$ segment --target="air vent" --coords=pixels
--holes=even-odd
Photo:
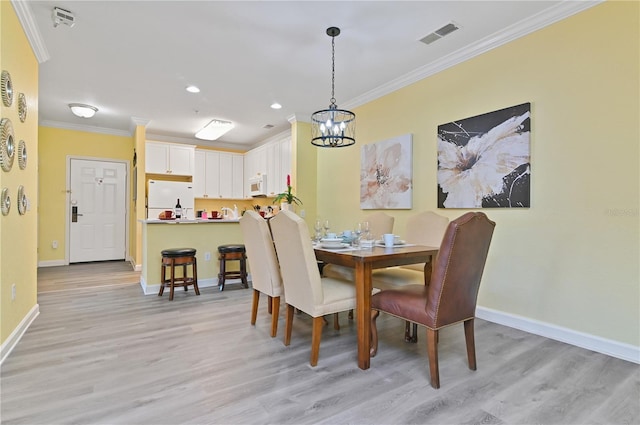
[[[267,124],[262,127],[265,129],[269,129],[274,128],[274,125],[268,124]]]
[[[419,40],[428,45],[453,32],[459,29],[459,26],[451,22],[447,24],[427,35]]]
[[[57,7],[53,7],[52,17],[54,24],[54,28],[61,24],[61,23],[70,27],[73,27],[75,24],[75,17],[73,12]]]

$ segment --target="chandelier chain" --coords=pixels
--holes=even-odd
[[[331,105],[335,107],[336,106],[335,91],[335,36],[332,36],[332,95],[330,101]]]

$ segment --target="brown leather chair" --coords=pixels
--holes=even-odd
[[[378,341],[376,321],[380,311],[426,327],[428,354],[432,388],[440,388],[437,345],[439,329],[462,322],[464,326],[468,361],[470,370],[476,370],[474,334],[474,321],[476,304],[479,287],[495,225],[483,212],[469,212],[450,222],[444,235],[440,249],[433,266],[430,283],[426,286],[418,285],[410,285],[382,291],[372,297],[372,340],[371,355],[376,356]]]

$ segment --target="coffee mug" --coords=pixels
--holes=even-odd
[[[384,234],[383,237],[385,247],[393,247],[394,245],[395,234]]]

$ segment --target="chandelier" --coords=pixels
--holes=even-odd
[[[329,108],[314,112],[311,117],[311,134],[312,138],[311,143],[316,146],[329,148],[350,146],[355,144],[355,114],[350,111],[342,109],[338,109],[334,95],[335,87],[335,37],[340,34],[340,29],[336,27],[330,27],[325,31],[332,39],[332,71],[331,96]]]

